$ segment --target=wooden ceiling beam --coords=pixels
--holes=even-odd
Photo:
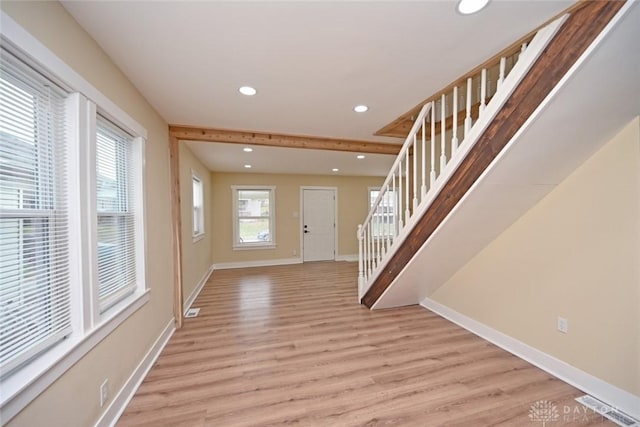
[[[378,154],[398,155],[401,145],[389,143],[322,137],[281,134],[196,127],[173,125],[169,125],[169,136],[182,140],[253,145],[289,148],[296,148]]]

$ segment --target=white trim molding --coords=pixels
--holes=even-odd
[[[216,270],[228,269],[243,268],[257,267],[270,266],[285,265],[302,264],[302,258],[288,258],[286,259],[262,260],[256,261],[236,262],[222,263],[218,263],[213,265],[213,269]]]
[[[214,270],[214,265],[211,265],[199,281],[197,286],[192,292],[186,299],[183,304],[183,313],[185,314],[191,307],[191,306],[207,282]]]
[[[345,255],[338,255],[335,257],[335,261],[354,262],[358,262],[358,254],[347,254]]]
[[[526,361],[565,382],[591,395],[613,407],[635,418],[640,418],[640,397],[632,394],[600,379],[569,364],[490,327],[433,300],[429,298],[425,298],[420,305],[482,338]]]
[[[119,391],[98,421],[95,426],[100,427],[114,426],[124,411],[164,348],[175,331],[175,319],[172,318],[158,337],[154,343]]]

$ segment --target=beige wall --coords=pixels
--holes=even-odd
[[[338,256],[345,256],[357,254],[358,250],[356,234],[357,225],[363,222],[368,212],[367,195],[368,187],[380,186],[385,178],[302,175],[250,174],[212,173],[212,204],[211,209],[213,213],[213,258],[215,264],[272,260],[296,258],[300,257],[300,219],[293,216],[295,212],[300,212],[300,186],[313,186],[337,187],[338,199]],[[233,236],[232,221],[232,185],[276,185],[276,249],[251,250],[233,251],[232,246]],[[293,255],[294,249],[297,255]]]
[[[170,186],[167,125],[99,47],[57,2],[15,2],[1,1],[0,8],[148,130],[148,138],[146,148],[146,206],[147,210],[148,284],[151,290],[151,300],[78,362],[11,421],[9,426],[89,426],[95,424],[104,409],[99,407],[99,386],[105,378],[109,378],[111,398],[119,390],[172,317],[172,271]]]
[[[636,118],[606,145],[540,202],[476,256],[433,295],[433,299],[455,310],[570,364],[633,394],[640,395],[640,120]],[[566,335],[556,330],[558,315],[568,319],[569,329]]]
[[[211,208],[211,179],[210,172],[191,151],[185,144],[180,143],[180,173],[182,228],[182,270],[183,292],[184,302],[188,299],[196,289],[198,285],[207,273],[212,264],[212,250],[211,239],[212,235]],[[193,203],[192,180],[192,171],[202,180],[204,195],[205,236],[201,239],[195,242],[192,236],[193,219],[192,210]]]

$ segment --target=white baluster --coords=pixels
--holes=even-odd
[[[390,212],[389,203],[390,193],[387,186],[387,191],[385,194],[385,231],[386,244],[385,247],[385,254],[387,253],[391,243],[390,239],[391,235],[390,224],[391,224],[390,217]]]
[[[483,112],[486,106],[487,80],[487,70],[483,68],[481,74],[481,94],[480,96],[481,100],[480,109],[480,113]]]
[[[458,146],[457,130],[458,124],[457,126],[458,106],[458,87],[454,86],[453,92],[452,121],[452,127],[451,158],[457,150]]]
[[[405,202],[406,200],[405,207],[405,224],[407,224],[411,216],[410,207],[410,185],[409,162],[409,153],[408,149],[405,155]]]
[[[367,274],[367,282],[370,280],[372,271],[371,270],[369,243],[370,242],[369,233],[370,228],[370,224],[369,222],[365,231],[366,247],[365,245],[366,251],[365,259],[367,263],[367,267],[365,270],[365,274]]]
[[[436,177],[435,166],[435,101],[432,101],[431,112],[431,136],[430,143],[431,153],[430,151],[431,159],[430,182],[430,190],[434,185]]]
[[[393,239],[394,241],[399,231],[399,225],[398,221],[399,221],[397,208],[396,204],[397,204],[396,181],[395,173],[393,173],[392,176],[392,186],[393,204],[394,222]]]
[[[421,176],[422,180],[421,193],[421,203],[424,199],[426,194],[426,140],[425,134],[426,130],[425,131],[426,125],[426,113],[422,120],[422,130],[421,161]]]
[[[403,218],[403,196],[402,173],[402,161],[398,161],[398,194],[397,198],[398,200],[398,223],[399,233],[403,229],[404,225]]]
[[[499,78],[497,82],[497,89],[499,89],[504,81],[506,68],[506,57],[501,57],[500,61],[500,65]]]
[[[369,220],[369,222],[366,226],[366,256],[367,272],[367,276],[370,277],[371,275],[371,258],[370,237],[370,226],[371,222]]]
[[[465,130],[464,137],[466,137],[472,125],[471,110],[472,88],[472,79],[470,76],[467,80],[467,85],[466,108],[466,114],[464,126]]]
[[[377,264],[380,264],[381,258],[381,242],[382,238],[381,231],[381,215],[377,212],[380,208],[380,204],[379,203],[376,207],[376,213],[378,213],[376,216],[376,223],[377,227],[376,240],[375,239],[376,246]]]
[[[368,258],[367,253],[368,249],[367,244],[368,244],[367,239],[367,222],[363,227],[363,245],[364,257],[363,255],[364,269],[365,281],[369,282],[368,281],[368,280],[370,273],[368,269]]]
[[[417,190],[418,186],[417,171],[417,137],[415,133],[413,136],[413,197],[413,211],[415,211],[418,205],[418,194]]]
[[[363,247],[362,224],[358,224],[357,230],[358,246],[359,253],[358,262],[358,283],[359,295],[361,298],[364,285],[365,281],[364,272]]]
[[[523,43],[521,46],[521,49],[520,54],[524,53],[527,47],[527,43]]]
[[[446,153],[446,98],[444,94],[441,97],[441,126],[440,131],[441,129],[441,145],[440,168],[440,173],[442,173],[445,167],[447,162]]]

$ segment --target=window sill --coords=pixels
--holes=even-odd
[[[205,233],[199,233],[201,234],[194,235],[192,236],[193,240],[192,239],[193,243],[195,243],[205,238]]]
[[[267,244],[258,244],[234,245],[233,248],[234,251],[255,250],[261,250],[276,249],[276,245],[274,243],[271,243]]]
[[[3,379],[1,386],[1,393],[2,399],[0,403],[4,421],[8,421],[18,413],[83,357],[134,313],[148,302],[150,298],[149,290],[137,292],[107,312],[102,322],[84,336],[79,331],[73,333],[66,339],[62,341],[29,363],[23,368]]]

